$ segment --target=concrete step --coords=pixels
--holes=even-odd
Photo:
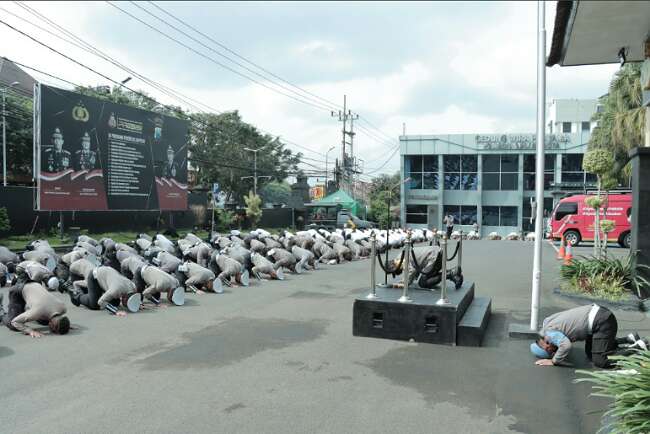
[[[487,328],[491,314],[491,298],[487,297],[475,297],[467,309],[458,325],[457,334],[457,345],[462,346],[480,346]]]

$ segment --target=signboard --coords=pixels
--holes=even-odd
[[[70,210],[187,210],[187,150],[189,123],[179,119],[44,85],[35,87],[35,138],[34,142],[35,172],[37,176],[37,209],[57,211]]]
[[[504,134],[500,135],[478,135],[475,137],[477,148],[488,151],[493,150],[501,151],[504,150],[534,150],[536,147],[536,134],[521,134],[517,135],[511,134]],[[545,136],[545,149],[559,149],[572,141],[568,135],[562,135],[553,134]]]
[[[317,185],[315,186],[310,188],[310,197],[312,201],[319,200],[321,200],[325,195],[325,186],[323,185]]]

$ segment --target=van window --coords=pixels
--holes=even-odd
[[[555,219],[556,221],[560,220],[568,215],[576,215],[578,211],[578,204],[575,202],[561,202],[558,206],[555,212]]]

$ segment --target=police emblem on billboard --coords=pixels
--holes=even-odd
[[[74,120],[82,122],[87,122],[89,119],[89,114],[83,103],[80,101],[72,110],[72,116]]]
[[[113,114],[112,112],[108,120],[108,126],[111,128],[116,128],[117,124],[117,123],[114,112]]]

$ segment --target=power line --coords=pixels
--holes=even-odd
[[[226,65],[210,56],[205,54],[169,35],[161,30],[137,17],[129,12],[121,8],[110,1],[105,2],[125,14],[158,33],[166,38],[171,40],[198,55],[213,63],[253,82],[274,92],[278,93],[301,103],[329,112],[331,110],[324,106],[319,106],[309,101],[304,100],[276,89]],[[135,4],[136,7],[142,9],[139,5]],[[191,37],[189,39],[195,39]]]
[[[195,105],[188,103],[188,100],[193,101],[206,107],[210,110],[220,113],[223,113],[215,108],[200,102],[158,83],[151,79],[140,74],[136,71],[117,61],[108,55],[52,21],[43,15],[23,4],[15,2],[20,6],[37,17],[75,40],[79,41],[83,46],[70,41],[44,29],[24,19],[22,20],[28,22],[57,37],[109,62],[125,71],[138,77],[158,90],[175,99],[179,100],[200,112],[205,112]],[[320,155],[325,156],[325,154],[316,151],[283,138],[281,141],[314,153]],[[148,96],[124,86],[132,92],[157,104],[160,104],[156,100]],[[79,86],[68,81],[32,68],[34,70],[76,86]],[[34,38],[16,29],[15,29],[41,45],[45,45]],[[280,138],[276,135],[260,128],[256,128],[260,131],[275,137]],[[116,84],[122,84],[104,76],[104,77]],[[61,55],[63,55],[50,47],[45,46]],[[194,121],[206,125],[203,121]],[[173,107],[173,111],[177,110]]]
[[[388,164],[395,154],[399,149],[399,147],[396,147],[385,162],[379,167],[368,172],[366,172],[366,175],[371,175],[369,174],[375,173],[381,170]]]
[[[57,24],[42,14],[26,5],[19,2],[14,2],[32,15],[60,31],[79,43],[69,40],[23,18],[15,14],[11,13],[14,16],[64,41],[105,60],[122,69],[128,73],[134,75],[147,83],[156,89],[171,97],[180,101],[200,112],[205,111],[187,101],[191,101],[218,113],[222,113],[221,111],[161,84],[143,75],[121,63],[105,53],[85,41],[63,27]],[[318,152],[282,137],[283,142],[290,144],[294,146],[319,155],[325,156],[325,154]],[[274,134],[259,128],[258,130],[269,135],[279,137]]]
[[[247,63],[256,67],[267,74],[291,86],[296,88],[305,93],[337,109],[339,108],[338,104],[334,103],[284,79],[270,71],[242,56],[222,43],[219,42],[174,15],[152,1],[147,1],[152,5],[173,19],[184,25],[205,38]]]

